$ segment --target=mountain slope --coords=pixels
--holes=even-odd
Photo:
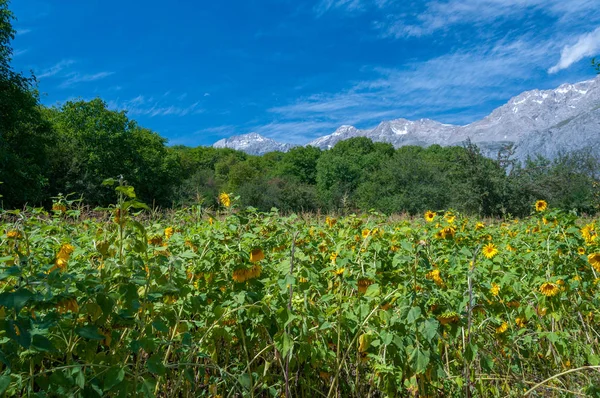
[[[361,130],[349,125],[342,126],[333,133],[314,140],[307,144],[328,150],[338,142],[353,137],[364,136],[378,142],[388,142],[397,147],[408,145],[428,146],[434,144],[445,145],[462,145],[467,139],[478,145],[486,156],[495,157],[499,149],[508,144],[518,145],[514,156],[519,160],[538,153],[549,158],[554,158],[560,153],[591,147],[600,152],[600,76],[595,79],[572,84],[564,84],[553,90],[534,90],[525,92],[511,99],[484,118],[464,126],[444,124],[428,119],[414,121],[399,119],[381,122],[375,129]],[[214,146],[225,146],[256,154],[276,150],[286,150],[292,147],[254,134],[246,134],[217,142]]]
[[[280,143],[274,140],[262,136],[256,133],[250,133],[248,134],[240,135],[220,140],[214,143],[212,147],[219,148],[229,148],[242,151],[252,155],[261,155],[269,152],[280,151],[285,152],[294,146],[292,144]]]

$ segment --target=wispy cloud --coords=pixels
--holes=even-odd
[[[32,32],[34,30],[30,29],[26,29],[25,28],[21,29],[17,29],[16,31],[16,35],[19,36],[25,35]]]
[[[504,20],[521,20],[536,13],[542,13],[555,19],[557,23],[579,24],[581,20],[599,20],[597,0],[440,0],[431,0],[421,4],[414,2],[396,2],[388,0],[321,0],[315,7],[315,12],[317,16],[337,10],[343,11],[349,15],[368,10],[379,10],[379,16],[373,22],[373,26],[385,37],[399,38],[420,37],[451,30],[451,28],[459,25],[489,29],[491,23]]]
[[[70,59],[66,59],[61,61],[54,65],[49,68],[43,70],[37,74],[37,79],[42,79],[55,76],[57,75],[67,68],[75,63],[75,61]]]
[[[15,58],[25,54],[30,51],[28,50],[30,49],[18,49],[13,52],[13,58]]]
[[[113,100],[108,102],[109,108],[117,110],[123,110],[127,111],[129,115],[136,116],[147,116],[151,117],[162,116],[184,116],[203,113],[204,111],[200,106],[200,102],[195,102],[186,106],[178,106],[164,103],[163,101],[157,100],[152,97],[148,98],[142,95],[136,97],[128,100]]]
[[[103,79],[114,74],[114,72],[103,71],[105,72],[100,72],[92,74],[81,74],[76,72],[69,74],[69,76],[64,82],[59,85],[60,88],[67,88],[81,83],[85,83],[92,82]]]
[[[576,38],[576,44],[564,46],[561,52],[561,57],[558,63],[549,69],[549,73],[555,73],[568,67],[586,57],[597,55],[600,51],[600,27],[591,32],[581,35]]]
[[[550,41],[519,40],[515,42],[500,42],[490,48],[484,46],[468,51],[461,51],[437,57],[424,62],[416,62],[396,68],[369,68],[364,73],[372,76],[352,85],[349,89],[336,93],[321,93],[305,97],[287,105],[271,108],[275,121],[269,124],[256,127],[256,131],[269,137],[295,143],[308,140],[322,134],[328,134],[343,124],[353,124],[360,128],[372,127],[381,121],[400,117],[412,119],[430,117],[443,122],[465,124],[476,120],[489,113],[490,108],[528,88],[525,83],[537,73],[544,73],[540,67],[550,51],[556,50],[556,45]]]

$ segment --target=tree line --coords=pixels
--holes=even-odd
[[[388,143],[375,143],[363,137],[349,139],[326,151],[313,147],[295,147],[286,153],[275,152],[256,157],[230,149],[204,147],[168,146],[165,138],[130,119],[125,111],[110,110],[102,99],[69,101],[60,106],[46,107],[40,103],[36,78],[15,72],[10,65],[12,51],[10,44],[15,32],[11,24],[13,18],[5,0],[0,0],[0,183],[1,202],[4,209],[32,206],[51,206],[53,196],[72,194],[92,206],[104,206],[115,201],[114,190],[101,184],[105,179],[121,177],[130,185],[134,186],[138,197],[150,205],[163,208],[202,203],[206,206],[216,206],[219,192],[228,192],[239,196],[240,204],[266,210],[276,207],[286,212],[295,212],[376,210],[386,213],[420,213],[428,209],[454,209],[483,216],[524,215],[529,213],[531,204],[538,199],[545,199],[553,206],[588,213],[598,212],[600,164],[595,154],[585,151],[562,156],[552,161],[542,158],[530,159],[524,164],[513,163],[505,157],[490,159],[481,155],[477,147],[469,143],[461,147],[443,147],[436,145],[426,148],[411,146],[396,149]]]

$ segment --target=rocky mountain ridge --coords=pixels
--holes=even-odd
[[[398,119],[381,122],[376,128],[361,130],[349,125],[340,126],[333,134],[320,137],[306,144],[329,150],[338,142],[352,137],[365,136],[376,142],[387,142],[397,147],[408,145],[427,146],[437,144],[445,146],[452,145],[462,145],[467,139],[479,146],[486,156],[495,157],[499,149],[508,144],[514,144],[516,148],[514,158],[521,159],[538,154],[548,158],[553,158],[559,154],[590,147],[600,154],[600,76],[594,79],[573,84],[564,84],[553,90],[530,90],[512,98],[504,105],[497,108],[484,118],[464,126],[445,124],[429,119],[414,120]],[[214,147],[227,147],[244,151],[253,154],[261,154],[276,150],[283,151],[289,150],[293,145],[280,143],[257,134],[251,133],[218,141]]]

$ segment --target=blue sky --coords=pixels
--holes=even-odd
[[[55,105],[71,99],[103,98],[112,109],[127,110],[131,118],[169,139],[169,144],[206,145],[232,135],[256,132],[283,142],[302,143],[332,132],[343,123],[369,129],[383,120],[431,118],[445,123],[466,124],[481,118],[520,92],[536,88],[544,89],[595,77],[589,60],[600,53],[600,8],[597,0],[307,0],[177,0],[170,2],[154,0],[12,0],[10,7],[17,16],[13,63],[17,70],[35,71],[44,104]]]

